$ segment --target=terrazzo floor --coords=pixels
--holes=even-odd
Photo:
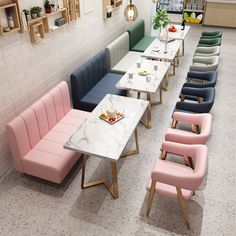
[[[193,52],[196,46],[202,30],[211,30],[216,28],[199,27],[192,27],[186,41],[186,54],[181,60],[175,77],[170,77],[169,91],[163,93],[164,104],[153,108],[153,128],[148,130],[140,125],[139,130],[140,154],[122,160],[118,163],[119,199],[113,200],[105,188],[101,186],[81,191],[80,187],[81,173],[79,165],[76,166],[60,187],[38,179],[20,174],[14,171],[1,180],[0,187],[0,235],[8,236],[13,235],[27,236],[36,235],[94,235],[98,236],[129,235],[141,236],[146,235],[188,235],[219,236],[223,235],[232,236],[236,235],[236,188],[235,179],[236,127],[235,123],[236,117],[236,36],[236,30],[224,29],[222,48],[220,59],[218,82],[216,88],[216,95],[215,104],[211,112],[213,116],[212,134],[208,143],[209,150],[208,161],[208,170],[204,181],[196,195],[188,202],[191,230],[187,230],[183,220],[178,203],[171,199],[155,196],[149,219],[145,217],[147,199],[146,184],[155,159],[159,158],[161,144],[166,130],[171,124],[171,114],[190,64]],[[88,160],[87,169],[87,177],[92,179],[101,176],[110,176],[110,163],[93,157]]]

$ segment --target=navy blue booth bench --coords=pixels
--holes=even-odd
[[[72,92],[73,108],[91,112],[100,102],[108,93],[118,95],[126,96],[127,91],[118,89],[114,86],[120,80],[123,75],[114,73],[108,73],[107,60],[106,55],[104,50],[95,56],[75,71],[71,75],[71,84]]]

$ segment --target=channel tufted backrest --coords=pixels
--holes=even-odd
[[[70,101],[69,91],[67,83],[64,81],[54,88],[31,106],[23,112],[16,118],[6,125],[6,128],[13,157],[16,169],[21,172],[25,172],[24,171],[22,163],[22,159],[43,137],[65,116],[69,111],[71,106]]]
[[[129,34],[129,41],[130,51],[145,35],[145,23],[143,19],[140,20],[130,27],[129,27],[127,31]]]
[[[107,61],[105,51],[102,51],[96,55],[83,65],[71,74],[71,82],[72,94],[73,102],[74,106],[90,91],[92,87],[96,85],[107,73]]]
[[[110,71],[129,51],[129,34],[126,32],[123,34],[114,41],[109,45],[105,49],[108,61],[108,67]]]

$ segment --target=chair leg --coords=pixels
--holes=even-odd
[[[178,121],[173,119],[171,127],[174,129],[177,127]]]
[[[163,150],[162,149],[161,158],[162,160],[166,160],[167,156],[167,151]]]
[[[156,181],[152,181],[151,187],[148,198],[147,209],[146,216],[150,216],[149,215],[151,208],[152,204],[155,191],[156,183]]]
[[[186,204],[182,194],[181,188],[177,187],[176,187],[178,199],[180,205],[184,220],[186,224],[188,229],[190,229],[190,225],[188,217],[188,212]]]

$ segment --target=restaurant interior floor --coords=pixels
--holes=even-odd
[[[114,201],[105,187],[100,186],[82,191],[80,187],[81,175],[78,165],[63,184],[59,187],[35,178],[22,175],[13,171],[2,180],[0,186],[0,235],[109,235],[205,235],[209,236],[228,235],[236,235],[235,213],[236,209],[235,157],[236,149],[235,141],[236,127],[235,123],[236,117],[236,69],[235,65],[236,57],[236,30],[230,29],[224,29],[222,48],[220,59],[219,74],[217,83],[215,104],[211,112],[213,116],[212,134],[207,144],[209,148],[208,163],[208,170],[204,182],[193,198],[188,202],[191,230],[188,231],[183,221],[179,206],[177,201],[166,198],[155,196],[153,206],[149,218],[145,217],[147,202],[146,184],[150,174],[155,159],[159,158],[161,144],[166,130],[171,125],[171,115],[181,87],[184,81],[196,46],[202,30],[216,30],[216,28],[200,27],[192,27],[186,40],[186,54],[181,60],[175,77],[170,77],[169,92],[163,92],[163,105],[153,108],[153,127],[149,130],[140,125],[139,132],[140,154],[119,161],[118,165],[119,171],[118,176],[120,197]],[[110,163],[91,157],[87,165],[87,178],[94,178],[102,176],[110,176]]]

